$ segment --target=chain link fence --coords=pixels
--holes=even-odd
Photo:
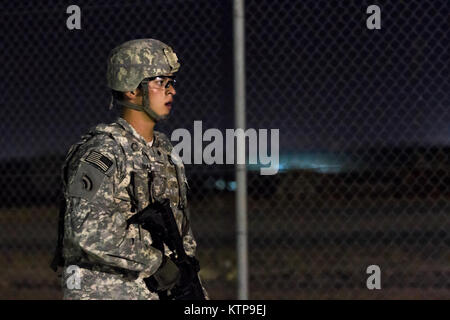
[[[280,171],[274,176],[261,176],[258,170],[248,169],[249,269],[250,299],[401,298],[450,298],[450,201],[449,52],[449,1],[263,1],[247,0],[245,9],[247,128],[280,130]],[[201,120],[203,128],[233,129],[233,67],[232,2],[219,0],[149,1],[41,1],[37,2],[19,1],[1,4],[2,46],[2,126],[0,164],[0,299],[61,299],[59,280],[49,267],[57,236],[59,170],[69,146],[91,127],[99,123],[112,121],[119,114],[108,110],[110,95],[105,82],[106,59],[110,49],[130,39],[153,37],[171,45],[182,61],[172,119],[156,128],[170,135],[175,128],[185,128],[192,132],[194,120]],[[190,197],[193,230],[197,240],[204,282],[212,299],[236,299],[237,292],[234,165],[185,165],[192,190]],[[381,30],[366,29],[367,7],[373,3],[381,7]],[[68,30],[66,8],[75,3],[81,8],[81,30]],[[381,269],[381,290],[368,290],[366,268],[375,264]]]

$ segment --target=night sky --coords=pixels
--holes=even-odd
[[[449,49],[448,1],[377,1],[381,8],[382,29],[372,31],[365,28],[366,10],[371,1],[246,1],[247,126],[254,128],[280,128],[280,152],[312,150],[337,151],[371,146],[450,145],[449,87],[448,74]],[[157,38],[171,45],[180,58],[182,66],[178,78],[179,82],[171,122],[159,125],[159,129],[169,134],[173,129],[181,127],[191,130],[194,120],[203,120],[203,128],[233,128],[232,20],[230,2],[215,0],[191,1],[136,1],[133,6],[123,1],[76,2],[82,9],[82,29],[69,31],[66,27],[68,1],[41,1],[37,5],[24,0],[1,4],[2,32],[2,112],[1,159],[28,158],[49,154],[61,155],[90,127],[97,123],[111,121],[118,114],[107,111],[110,97],[105,79],[106,58],[111,48],[127,40],[138,38]]]

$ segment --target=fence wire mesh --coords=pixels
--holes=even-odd
[[[249,281],[251,299],[402,298],[450,298],[450,208],[449,53],[449,1],[275,1],[247,0],[245,8],[247,128],[280,129],[280,170],[276,175],[263,176],[251,168],[248,173]],[[76,1],[81,10],[81,30],[66,29],[68,1],[18,1],[1,4],[2,50],[2,134],[0,138],[0,198],[0,299],[57,299],[61,297],[60,283],[49,267],[57,235],[57,201],[60,168],[68,147],[92,126],[113,121],[118,111],[108,111],[110,95],[105,82],[106,59],[110,49],[130,39],[155,37],[171,45],[182,60],[173,114],[169,122],[158,124],[157,129],[170,135],[175,128],[185,128],[192,132],[194,120],[201,120],[204,128],[233,128],[233,69],[232,1],[198,0],[143,1]],[[204,165],[185,165],[191,187],[190,206],[204,282],[212,299],[237,299],[234,166],[230,165]],[[366,29],[367,7],[373,3],[381,7],[381,30]],[[366,268],[377,264],[381,270],[382,290],[368,290]]]

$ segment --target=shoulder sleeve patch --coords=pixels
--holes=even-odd
[[[87,200],[91,200],[98,191],[106,175],[99,170],[95,168],[91,165],[83,162],[82,161],[72,181],[68,186],[68,192],[69,196],[79,197],[83,198]]]

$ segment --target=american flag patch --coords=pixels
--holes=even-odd
[[[113,163],[110,159],[96,151],[91,151],[89,155],[85,158],[86,161],[92,164],[104,172],[105,172],[111,167]]]

